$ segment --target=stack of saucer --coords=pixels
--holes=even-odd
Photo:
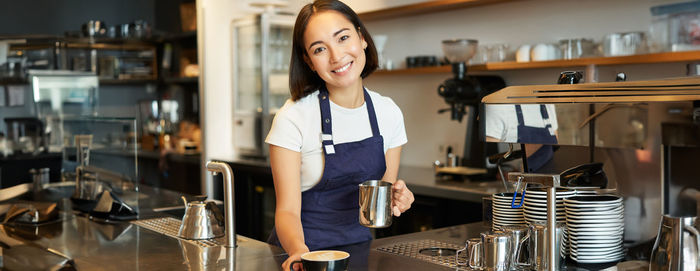
[[[608,195],[595,195],[593,196],[577,196],[568,198],[564,200],[571,258],[576,262],[588,264],[593,263],[606,263],[619,261],[624,258],[625,254],[623,246],[624,220],[624,209],[621,197]]]
[[[526,225],[525,220],[523,216],[523,207],[513,209],[511,205],[514,193],[498,193],[492,195],[492,201],[493,223],[492,228],[495,230],[503,226],[512,225]],[[521,197],[520,194],[516,197],[516,206],[520,204]]]

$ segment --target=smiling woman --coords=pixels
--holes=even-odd
[[[335,54],[331,56],[327,50],[330,46],[333,50],[347,49],[355,49],[354,55],[362,54],[362,66],[358,63],[354,65],[360,67],[360,77],[365,78],[377,69],[378,65],[376,48],[370,34],[354,12],[346,5],[339,1],[317,1],[313,4],[308,5],[301,10],[297,18],[293,34],[293,52],[290,64],[290,85],[292,100],[296,101],[317,90],[324,85],[326,79],[317,74],[315,68],[316,63],[322,64],[320,58],[338,56],[339,52],[330,52]],[[358,45],[362,45],[362,52],[358,52]],[[356,47],[348,48],[348,44]],[[317,62],[311,60],[316,58]],[[334,25],[324,25],[329,23]]]
[[[370,230],[359,224],[359,184],[368,180],[382,180],[392,183],[392,212],[396,217],[409,208],[415,199],[402,180],[397,179],[402,144],[407,142],[402,112],[392,100],[364,87],[362,80],[377,69],[377,53],[369,33],[352,9],[340,1],[322,0],[303,6],[294,25],[292,56],[290,66],[290,88],[292,99],[288,100],[276,115],[266,141],[270,146],[270,162],[274,180],[277,203],[275,215],[275,226],[269,240],[272,244],[281,245],[290,256],[282,265],[285,270],[305,252],[372,240]]]

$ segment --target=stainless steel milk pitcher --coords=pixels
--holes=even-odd
[[[391,183],[379,180],[368,180],[359,185],[359,221],[362,226],[373,228],[382,228],[389,227],[392,223],[392,185]]]
[[[650,271],[695,271],[700,270],[700,237],[696,226],[697,221],[696,217],[672,217],[665,214],[661,221],[658,234],[650,258]]]

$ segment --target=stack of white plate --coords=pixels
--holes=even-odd
[[[547,194],[546,189],[538,188],[530,188],[525,192],[524,209],[524,216],[526,221],[532,223],[536,221],[547,221]],[[562,188],[558,188],[556,192],[556,214],[557,222],[566,222],[566,216],[564,208],[564,199],[576,195],[576,191],[569,190]]]
[[[524,214],[525,220],[529,223],[533,223],[536,221],[547,221],[547,193],[546,189],[540,188],[531,188],[526,190],[524,204]],[[566,217],[564,205],[564,199],[576,195],[576,191],[564,188],[557,188],[556,195],[556,221],[562,223],[566,222]],[[565,229],[562,244],[562,255],[567,256],[569,251],[568,232],[569,230]]]
[[[599,194],[596,192],[601,189],[598,187],[578,187],[574,188],[569,188],[575,191],[576,196],[591,195],[595,195]]]
[[[564,200],[565,209],[567,218],[567,226],[569,238],[570,256],[573,260],[579,263],[606,263],[619,261],[624,258],[625,254],[623,246],[624,220],[624,208],[621,197],[608,195],[596,195],[592,196],[577,196],[568,198]]]
[[[523,208],[512,208],[511,204],[513,197],[513,193],[498,193],[492,195],[492,203],[493,221],[492,228],[495,230],[502,226],[511,225],[527,225],[523,216]],[[516,197],[516,205],[520,204],[521,197],[520,194]]]

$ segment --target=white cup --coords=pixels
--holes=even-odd
[[[530,60],[530,54],[531,46],[527,44],[525,45],[520,46],[516,52],[516,62],[529,62]]]
[[[543,44],[538,44],[533,47],[531,51],[531,55],[530,57],[532,61],[543,61],[554,60],[559,58],[559,51],[557,47],[552,44],[541,43]]]

